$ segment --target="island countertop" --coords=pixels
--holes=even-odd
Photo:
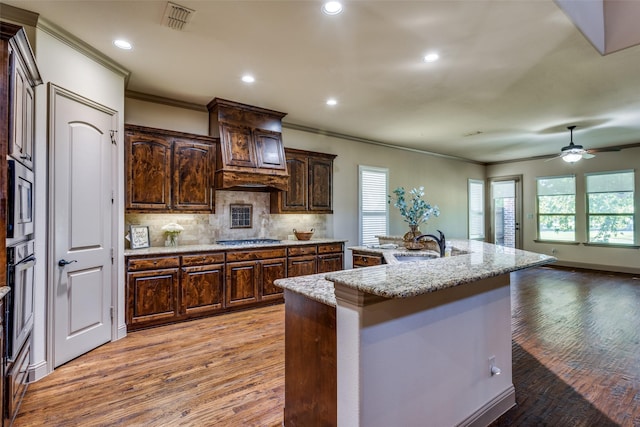
[[[556,257],[476,241],[464,240],[451,240],[454,256],[410,262],[395,263],[330,273],[276,280],[276,285],[328,305],[335,306],[334,285],[338,284],[367,293],[388,298],[408,298],[461,285],[523,269],[547,264],[555,261]],[[349,249],[381,254],[387,259],[405,252],[404,249],[389,249],[362,247],[350,247]]]

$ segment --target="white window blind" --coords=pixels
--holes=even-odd
[[[388,191],[388,169],[365,166],[359,165],[359,211],[360,245],[378,244],[378,240],[375,236],[388,234],[388,203],[387,199]]]
[[[469,179],[468,182],[468,227],[469,239],[483,240],[485,236],[484,202],[484,181],[479,180]]]

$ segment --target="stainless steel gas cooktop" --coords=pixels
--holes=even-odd
[[[256,244],[268,244],[279,243],[282,241],[275,239],[240,239],[236,240],[217,240],[217,244],[233,246],[233,245]]]

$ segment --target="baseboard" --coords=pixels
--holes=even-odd
[[[459,422],[458,427],[484,427],[490,424],[514,406],[515,406],[515,389],[513,384],[505,390],[468,417],[460,423]]]
[[[35,382],[41,379],[50,374],[47,365],[46,361],[42,361],[33,365],[29,365],[28,370],[28,382],[31,383]]]
[[[585,270],[592,270],[604,272],[621,273],[635,275],[640,275],[640,268],[621,266],[604,265],[587,263],[576,262],[568,261],[558,261],[551,264],[547,264],[547,266],[552,268],[556,266],[563,268],[575,268]]]
[[[119,325],[117,331],[116,337],[114,341],[119,340],[127,336],[127,331],[126,324],[122,325]]]

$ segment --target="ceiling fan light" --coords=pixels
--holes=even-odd
[[[582,155],[578,153],[569,153],[562,157],[562,158],[565,162],[570,163],[574,163],[582,159]]]

